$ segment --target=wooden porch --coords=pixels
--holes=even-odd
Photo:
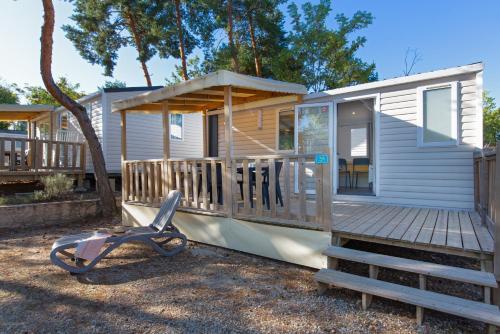
[[[85,146],[84,142],[78,142],[57,140],[54,110],[54,106],[44,105],[32,105],[0,104],[0,121],[12,122],[17,121],[23,121],[27,123],[27,138],[15,136],[0,136],[0,182],[30,181],[39,180],[41,177],[57,173],[67,174],[77,179],[81,185],[85,174]],[[46,138],[42,139],[40,126],[41,122],[47,124]]]
[[[334,203],[333,210],[333,216],[332,233],[346,240],[351,239],[393,245],[402,247],[457,255],[478,258],[491,258],[494,251],[494,240],[492,234],[481,222],[481,218],[476,211],[461,211],[441,209],[435,209],[382,205],[366,203]]]
[[[85,174],[85,144],[80,142],[71,142],[48,140],[0,137],[0,179],[2,182],[17,181],[28,181],[39,180],[41,177],[58,173],[66,174],[75,177],[81,184]]]
[[[124,166],[124,202],[158,207],[164,194],[170,190],[179,190],[184,194],[180,210],[196,214],[229,217],[260,223],[317,230],[328,230],[343,240],[358,240],[462,256],[491,261],[494,250],[494,241],[492,233],[482,221],[481,215],[474,211],[411,207],[361,202],[331,202],[328,165],[315,165],[313,155],[275,155],[271,156],[233,158],[231,172],[228,176],[223,174],[225,158],[178,159],[137,161],[125,161]],[[270,184],[279,184],[280,190],[269,186],[269,205],[264,198],[265,177]],[[227,186],[231,188],[232,198],[227,202],[223,195]],[[269,166],[281,165],[277,174],[271,172],[278,170]],[[265,170],[271,171],[267,176]],[[278,191],[282,194],[280,201]]]

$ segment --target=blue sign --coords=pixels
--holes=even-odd
[[[327,154],[316,154],[315,157],[315,164],[319,165],[324,164],[328,164],[329,162],[329,155]]]

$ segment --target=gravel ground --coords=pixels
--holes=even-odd
[[[468,333],[484,331],[483,324],[435,312],[426,311],[425,326],[415,326],[414,307],[376,298],[368,311],[361,311],[360,294],[340,289],[333,289],[323,296],[316,294],[312,270],[276,261],[200,244],[190,243],[186,251],[173,258],[163,258],[142,245],[125,245],[115,251],[91,272],[80,276],[71,276],[49,262],[50,249],[54,240],[62,235],[111,225],[106,221],[102,220],[92,223],[18,231],[0,230],[0,333],[281,333],[286,332],[303,333]],[[433,280],[428,283],[431,288],[479,300],[480,290],[471,286],[451,283],[441,280]],[[392,271],[383,270],[380,277],[390,281],[404,280],[406,285],[417,286],[417,277]],[[367,273],[365,266],[341,263],[342,268],[351,272]],[[399,250],[389,247],[378,247],[377,251],[393,254]],[[454,258],[458,265],[471,267],[475,264]],[[429,255],[415,252],[412,257],[428,259]],[[349,246],[366,250],[367,245],[360,243]],[[435,262],[445,261],[443,256],[432,256]]]

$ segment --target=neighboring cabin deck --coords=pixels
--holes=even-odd
[[[0,182],[19,181],[30,181],[39,180],[41,177],[58,173],[65,174],[77,178],[81,182],[85,173],[85,144],[81,142],[73,142],[20,138],[0,137]]]
[[[493,257],[494,243],[493,237],[489,230],[481,223],[481,219],[478,213],[474,211],[463,211],[407,207],[366,203],[340,202],[335,202],[333,206],[333,217],[332,232],[341,238],[359,240],[411,248],[485,259]]]

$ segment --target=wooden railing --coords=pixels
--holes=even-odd
[[[164,170],[164,165],[163,160],[159,159],[155,160],[131,160],[123,162],[122,171],[122,195],[124,201],[155,204],[159,204],[166,194]]]
[[[51,141],[47,140],[18,138],[4,137],[0,137],[0,170],[5,170],[13,172],[20,171],[45,171],[50,170],[71,171],[76,173],[85,171],[85,147],[84,143],[78,142]]]
[[[496,217],[497,213],[496,207],[500,204],[500,198],[496,198],[495,188],[500,183],[499,166],[498,160],[500,159],[495,149],[486,149],[481,152],[475,154],[474,159],[474,188],[475,208],[481,216],[483,223],[487,225],[488,229],[493,232],[496,220],[500,223],[500,217]]]
[[[331,207],[332,203],[331,190],[330,164],[315,164],[315,154],[307,155],[278,155],[239,157],[232,160],[233,213],[235,217],[244,219],[280,223],[289,225],[309,226],[329,230],[331,223]]]
[[[227,166],[225,157],[157,160],[125,160],[122,165],[123,177],[123,201],[153,205],[158,205],[169,190],[178,190],[183,193],[180,209],[208,214],[214,214],[241,219],[285,225],[307,227],[330,230],[332,197],[331,196],[331,171],[330,164],[314,164],[315,155],[271,155],[255,157],[236,157],[231,160],[231,166]]]
[[[182,208],[209,212],[226,213],[222,197],[223,173],[225,169],[225,158],[197,158],[193,159],[144,160],[128,160],[124,162],[123,192],[124,200],[146,204],[158,204],[167,192],[171,190],[180,190],[183,195],[181,203]]]

